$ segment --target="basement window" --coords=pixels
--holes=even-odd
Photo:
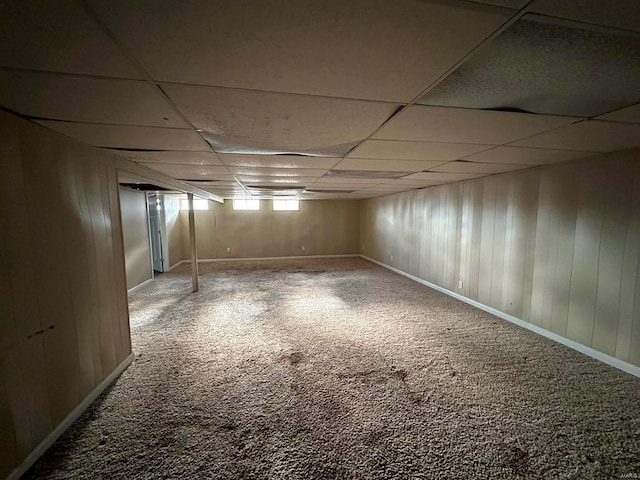
[[[295,199],[273,199],[273,211],[299,211],[299,200]]]
[[[194,199],[194,210],[208,210],[209,208],[209,204],[208,200],[204,199]],[[188,199],[181,199],[180,202],[180,209],[183,210],[189,210],[189,204]]]
[[[233,199],[233,210],[248,210],[255,211],[260,210],[260,199]]]

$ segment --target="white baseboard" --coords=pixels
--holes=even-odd
[[[45,452],[82,414],[99,395],[118,377],[124,372],[134,359],[134,353],[132,353],[91,392],[79,405],[74,408],[52,432],[25,458],[23,462],[12,471],[7,478],[7,480],[18,480]]]
[[[146,285],[150,283],[154,280],[154,278],[150,278],[139,284],[127,290],[127,294],[132,293]]]
[[[314,255],[292,256],[266,257],[253,257],[249,258],[243,257],[223,258],[209,259],[198,259],[198,263],[226,262],[235,261],[244,261],[267,260],[279,260],[302,259],[336,258],[360,257],[360,254],[338,254],[334,255]],[[183,263],[191,264],[191,260],[183,260]]]
[[[391,266],[368,257],[364,255],[359,255],[363,258],[426,286],[432,288],[491,314],[557,342],[595,359],[610,365],[637,377],[640,377],[640,367],[616,358],[542,328],[491,307],[478,302],[427,281]]]
[[[169,271],[171,271],[183,264],[186,263],[190,263],[190,261],[186,260],[181,260],[179,261],[169,268]]]

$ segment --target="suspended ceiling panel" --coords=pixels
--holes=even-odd
[[[205,138],[215,137],[217,143],[213,149],[225,153],[299,153],[305,150],[321,156],[335,148],[342,154],[343,145],[361,140],[369,135],[397,110],[398,106],[393,104],[276,93],[171,84],[163,84],[163,89],[193,125],[202,130]]]
[[[293,177],[298,176],[315,177],[319,177],[327,173],[327,169],[307,169],[285,168],[267,168],[245,167],[229,167],[228,169],[232,174],[241,175],[270,176],[278,176]]]
[[[154,151],[150,152],[146,151],[109,150],[113,153],[139,163],[158,163],[181,164],[204,165],[221,165],[221,162],[215,153],[211,152],[185,151]]]
[[[640,146],[640,125],[589,120],[536,136],[514,143],[513,146],[535,147],[552,149],[581,150],[596,152],[611,152]]]
[[[441,182],[445,183],[450,182],[466,180],[486,176],[486,174],[453,173],[425,172],[420,172],[408,176],[403,178],[410,180],[425,180],[435,182]]]
[[[188,127],[172,109],[166,100],[153,86],[143,81],[114,79],[104,79],[72,75],[10,70],[0,70],[0,105],[24,115],[49,119],[148,126],[175,127],[183,128]]]
[[[459,173],[480,174],[478,173],[494,174],[517,170],[528,167],[523,165],[503,164],[497,164],[481,163],[462,161],[454,161],[429,169],[433,172],[454,173]]]
[[[367,187],[364,191],[375,191],[384,192],[401,191],[414,188],[420,188],[418,187],[409,186],[406,184],[401,185],[395,184],[387,183],[383,183],[371,187]]]
[[[333,167],[336,163],[340,161],[340,157],[312,157],[289,155],[249,155],[227,154],[217,154],[227,166],[233,166],[261,167],[282,168],[299,168],[326,169]]]
[[[466,161],[500,164],[515,164],[532,166],[550,164],[594,155],[593,152],[576,151],[566,150],[552,150],[537,148],[511,147],[509,146],[500,146],[489,150],[465,157]]]
[[[640,124],[640,103],[632,106],[619,110],[603,115],[596,119],[603,120],[622,122],[631,123],[636,123]]]
[[[336,170],[350,170],[404,172],[414,172],[426,170],[442,163],[441,161],[418,161],[396,160],[384,160],[355,158],[346,158],[333,168]]]
[[[147,165],[147,167],[178,179],[183,179],[190,180],[195,179],[228,180],[233,180],[233,176],[229,173],[227,168],[223,166],[211,166],[189,165],[155,164],[151,165]]]
[[[311,185],[307,187],[307,190],[313,191],[324,192],[333,192],[331,191],[340,192],[352,192],[357,190],[361,190],[369,186],[374,186],[378,183],[361,184],[335,183],[328,183],[316,182]]]
[[[235,178],[245,184],[272,184],[276,185],[281,184],[303,184],[305,185],[310,184],[317,180],[320,177],[314,176],[315,177],[293,176],[288,177],[284,176],[257,176],[238,174],[234,174]]]
[[[57,1],[39,0],[7,0],[2,2],[2,10],[0,16],[0,66],[17,68],[129,78],[143,78],[134,66],[130,64],[124,55],[116,46],[84,12],[79,2],[68,0]]]
[[[94,146],[113,148],[163,150],[186,150],[201,151],[209,149],[206,144],[196,133],[191,130],[151,127],[102,125],[94,124],[47,120],[38,120],[37,123]]]
[[[279,0],[162,2],[132,2],[125,0],[91,0],[90,3],[123,44],[129,49],[156,81],[163,81],[342,97],[408,102],[499,27],[513,12],[486,6],[460,2],[406,1],[400,9],[394,2],[360,0],[332,0],[320,2],[313,0],[283,1]]]
[[[387,179],[373,178],[356,178],[348,177],[330,176],[326,176],[318,179],[315,183],[336,184],[366,185],[369,184],[378,184],[387,181]]]
[[[373,138],[378,139],[423,141],[499,145],[511,142],[575,122],[577,118],[543,115],[476,110],[457,108],[413,106],[402,111],[376,132]]]
[[[372,140],[368,140],[363,142],[350,153],[348,157],[359,158],[386,159],[419,160],[426,161],[439,161],[443,162],[460,158],[460,157],[491,148],[489,145],[462,144],[407,141]]]
[[[525,6],[531,0],[472,0],[478,2],[476,3],[481,3],[491,5],[503,7],[515,9],[519,9]]]
[[[552,16],[575,20],[595,25],[602,25],[640,32],[640,2],[634,0],[534,0],[529,9],[534,12]]]
[[[490,42],[420,100],[420,104],[481,109],[508,109],[537,113],[589,117],[595,116],[636,103],[640,100],[640,37],[629,36],[624,32],[592,30],[589,26],[581,27],[574,24],[567,25],[550,22],[544,17],[527,15]]]
[[[412,189],[428,187],[429,186],[438,185],[446,182],[441,180],[437,180],[422,178],[409,178],[405,177],[403,178],[394,180],[384,183],[380,185],[381,188],[390,187],[397,187],[404,188],[408,190]]]

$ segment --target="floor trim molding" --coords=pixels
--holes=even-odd
[[[99,395],[117,378],[121,375],[132,362],[135,356],[133,352],[124,360],[79,404],[75,407],[51,433],[24,459],[22,463],[15,468],[8,476],[6,480],[18,480],[51,446],[82,414]]]
[[[500,311],[494,308],[463,296],[396,268],[373,259],[364,255],[360,255],[360,257],[390,270],[426,286],[434,289],[496,316],[568,347],[586,355],[637,377],[640,377],[640,367],[616,358],[542,328],[518,318]]]
[[[154,278],[150,278],[135,286],[130,289],[127,290],[127,294],[133,293],[134,292],[141,288],[150,283],[154,280]]]

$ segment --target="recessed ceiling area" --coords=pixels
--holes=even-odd
[[[251,195],[264,199],[288,193],[300,198],[368,198],[560,162],[640,146],[640,10],[635,0],[557,2],[548,0],[407,0],[401,4],[366,0],[314,2],[310,0],[281,3],[275,0],[167,2],[130,2],[123,0],[68,0],[62,9],[49,2],[7,1],[0,22],[0,107],[38,124],[226,198]]]

